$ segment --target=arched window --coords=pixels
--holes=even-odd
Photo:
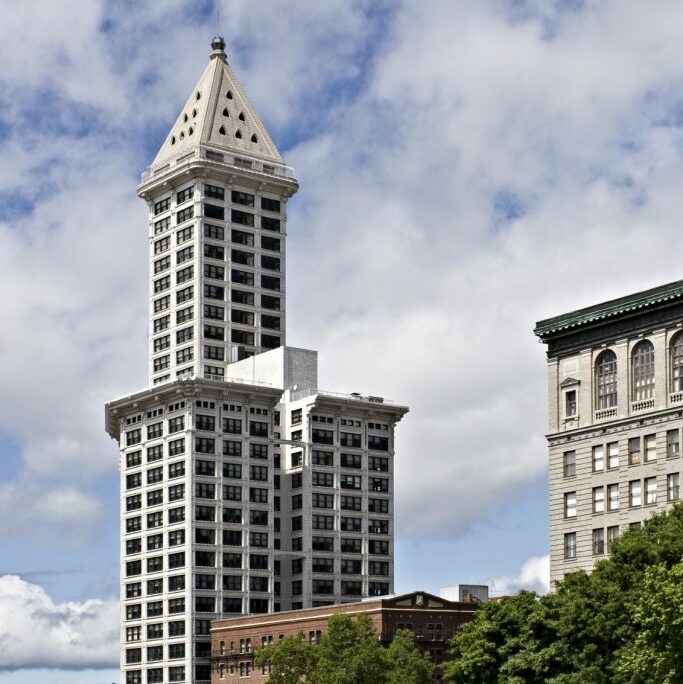
[[[610,350],[606,350],[598,357],[595,367],[596,395],[597,410],[607,409],[617,406],[617,363],[616,354]]]
[[[633,351],[632,362],[632,375],[633,401],[639,401],[654,397],[655,374],[654,363],[654,346],[649,340],[643,340],[637,344]]]
[[[671,364],[672,392],[678,392],[683,391],[683,333],[678,333],[673,339],[671,345]]]

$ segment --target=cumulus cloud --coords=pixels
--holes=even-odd
[[[220,4],[232,62],[302,183],[289,207],[288,338],[291,344],[320,349],[322,387],[382,394],[412,407],[398,430],[396,506],[400,534],[456,534],[522,491],[545,470],[545,359],[531,332],[534,320],[679,277],[677,219],[681,212],[683,46],[676,31],[683,20],[681,3],[607,2],[560,3],[487,1],[250,3],[238,0]],[[144,204],[135,197],[136,172],[149,162],[206,61],[213,24],[189,2],[137,3],[71,2],[66,12],[43,0],[27,9],[17,6],[0,29],[7,60],[0,76],[0,153],[0,286],[6,294],[1,310],[0,430],[14,435],[21,450],[21,472],[0,491],[0,505],[23,491],[34,522],[47,519],[66,497],[96,518],[88,487],[103,473],[115,474],[115,448],[102,433],[102,403],[146,383],[147,266]]]
[[[41,586],[28,582],[15,575],[0,576],[0,613],[3,617],[0,627],[0,669],[61,667],[68,668],[97,668],[114,667],[118,664],[119,642],[118,620],[119,603],[116,599],[105,600],[93,599],[78,603],[72,602],[56,603]]]
[[[518,575],[498,577],[490,581],[491,592],[492,596],[501,596],[514,594],[523,589],[535,591],[540,594],[546,594],[549,590],[550,584],[549,555],[539,557],[531,557],[524,563]]]

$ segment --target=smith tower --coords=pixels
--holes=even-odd
[[[150,380],[154,385],[185,377],[225,378],[227,364],[285,344],[285,204],[299,187],[228,64],[222,38],[213,39],[211,59],[154,160],[143,175],[138,194],[149,203],[150,216]]]
[[[331,393],[318,389],[317,352],[285,346],[285,204],[299,187],[228,64],[222,38],[213,39],[211,59],[138,188],[149,209],[150,275],[150,382],[147,388],[106,405],[106,429],[119,445],[121,528],[121,670],[124,683],[208,682],[211,677],[210,624],[213,619],[350,602],[393,592],[393,511],[394,427],[408,409],[375,395]],[[246,643],[233,664],[237,673],[253,669],[253,646]]]

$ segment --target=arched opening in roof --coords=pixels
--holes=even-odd
[[[228,90],[226,94],[226,98],[229,99],[233,99],[233,95],[231,91],[232,90]]]
[[[192,117],[195,118],[197,114],[197,110],[193,108]]]
[[[194,131],[193,132],[193,127],[190,127],[188,131],[188,135],[192,135]]]
[[[219,129],[219,134],[224,135],[226,134],[226,130],[224,126],[221,126]]]
[[[239,116],[238,117],[240,120],[244,122],[245,120],[245,116],[243,112],[240,112]]]
[[[171,144],[174,145],[176,143],[176,139],[175,136],[172,136],[171,140]]]
[[[196,100],[199,100],[201,96],[201,93],[198,91],[197,90],[196,96]]]
[[[184,134],[185,133],[181,131],[179,138],[182,139],[185,137]]]
[[[187,122],[188,121],[188,117],[187,113],[185,113],[183,119],[184,122]]]
[[[243,138],[242,137],[241,131],[238,129],[235,134],[235,137],[239,139]]]
[[[258,139],[256,135],[257,134],[252,134],[251,138],[251,142],[254,143],[258,143]]]
[[[223,110],[223,116],[228,117],[229,117],[229,112],[226,106]]]

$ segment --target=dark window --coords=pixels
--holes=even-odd
[[[280,239],[269,236],[261,236],[261,247],[264,249],[279,252],[281,247],[281,243]]]
[[[204,192],[205,196],[221,200],[224,200],[225,194],[224,188],[212,185],[204,184]]]
[[[280,207],[281,205],[280,200],[273,199],[265,197],[261,197],[261,208],[268,211],[275,212],[280,212]]]
[[[224,207],[206,203],[204,205],[204,215],[209,218],[224,220],[225,218],[225,211]]]
[[[254,235],[240,230],[233,229],[231,232],[231,238],[232,242],[236,244],[240,244],[246,246],[254,246]]]
[[[267,230],[279,232],[280,230],[280,219],[263,216],[261,218],[261,228]]]
[[[231,196],[232,202],[241,205],[253,207],[254,205],[254,195],[248,193],[232,190]]]
[[[233,209],[231,212],[231,218],[232,222],[238,224],[250,227],[254,227],[254,214]]]

